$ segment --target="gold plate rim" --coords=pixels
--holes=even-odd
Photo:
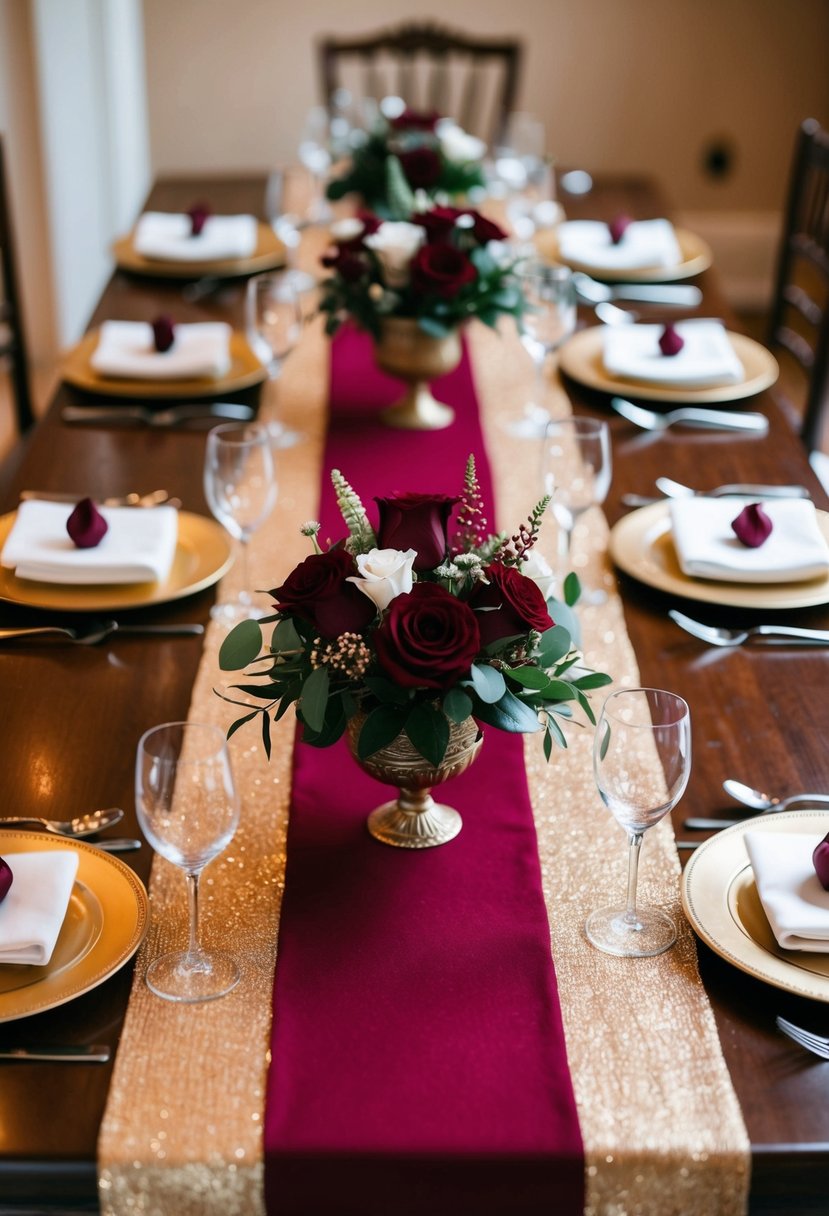
[[[85,994],[101,984],[124,965],[136,952],[146,933],[149,923],[149,902],[145,887],[136,874],[121,860],[83,841],[45,836],[41,833],[4,829],[0,833],[0,848],[5,856],[11,857],[17,853],[71,848],[80,855],[76,883],[86,886],[98,899],[103,910],[103,928],[98,938],[81,958],[52,975],[47,974],[27,986],[0,994],[0,1022],[15,1020],[52,1009]]]
[[[686,229],[674,227],[674,230],[683,260],[677,266],[630,269],[598,268],[573,259],[565,259],[561,256],[557,234],[554,230],[545,241],[543,236],[539,239],[540,249],[543,255],[600,280],[609,282],[648,283],[667,283],[696,276],[712,265],[713,256],[710,246],[700,236]]]
[[[738,881],[747,881],[754,887],[753,879],[745,875],[750,866],[742,839],[746,830],[773,832],[800,830],[805,834],[814,830],[818,838],[829,830],[829,811],[816,809],[805,809],[796,811],[776,812],[768,817],[755,816],[710,838],[696,850],[683,871],[681,886],[682,905],[690,924],[701,939],[718,955],[745,973],[790,993],[829,1003],[829,977],[808,970],[789,959],[802,955],[805,960],[812,957],[808,952],[784,951],[778,947],[773,953],[752,936],[749,926],[741,920],[732,906],[731,893]]]
[[[113,256],[119,269],[133,273],[158,278],[191,279],[206,275],[225,278],[240,277],[282,267],[287,262],[284,244],[276,235],[270,225],[262,221],[257,221],[257,246],[255,252],[248,257],[183,263],[170,260],[149,258],[137,253],[134,248],[134,229],[114,241],[112,248]]]
[[[789,609],[822,605],[829,602],[829,573],[818,580],[770,584],[756,584],[697,579],[682,573],[671,545],[669,558],[676,568],[667,570],[657,555],[666,542],[670,545],[670,503],[666,500],[633,511],[619,519],[610,531],[609,550],[612,560],[621,570],[645,584],[667,593],[698,601],[730,607],[769,609]],[[823,535],[829,542],[829,513],[818,510],[816,514]]]
[[[739,400],[753,396],[774,384],[780,374],[776,359],[764,346],[745,335],[731,331],[727,333],[736,354],[747,371],[746,379],[740,383],[702,388],[676,388],[613,377],[604,370],[601,362],[603,326],[593,326],[575,333],[559,350],[559,368],[578,383],[601,392],[666,403],[706,405]]]
[[[166,580],[157,583],[72,585],[68,584],[49,584],[17,579],[12,570],[0,566],[0,600],[35,608],[80,612],[107,612],[171,602],[199,592],[217,582],[233,563],[233,549],[228,534],[215,520],[186,511],[180,511],[178,540],[172,569]],[[16,511],[0,516],[0,551],[13,524]],[[188,554],[195,567],[188,570]]]
[[[230,344],[231,367],[225,375],[214,378],[156,380],[120,378],[101,375],[92,368],[90,361],[98,342],[99,328],[93,328],[79,342],[65,354],[61,372],[62,379],[67,383],[88,393],[133,399],[165,399],[224,396],[259,384],[267,378],[267,371],[249,345],[244,335],[237,331],[231,333]]]

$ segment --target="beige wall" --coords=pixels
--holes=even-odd
[[[424,6],[397,0],[225,0],[144,0],[152,162],[155,170],[260,167],[291,158],[304,113],[318,98],[314,38],[321,32],[365,32],[418,17],[487,35],[520,35],[527,51],[520,105],[544,118],[548,131],[548,151],[564,163],[600,170],[649,172],[660,177],[676,206],[693,211],[766,211],[780,207],[795,128],[809,114],[829,125],[829,0],[510,0],[456,0]],[[726,137],[737,149],[734,174],[716,182],[705,176],[700,163],[709,140]]]

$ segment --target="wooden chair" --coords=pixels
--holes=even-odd
[[[467,131],[493,143],[503,136],[508,116],[515,107],[522,52],[521,42],[509,39],[487,40],[467,37],[432,24],[408,24],[359,38],[326,37],[317,44],[324,102],[331,111],[337,90],[346,89],[355,97],[369,97],[378,101],[388,95],[399,95],[412,109],[433,110],[452,117]]]
[[[27,355],[20,299],[18,290],[9,202],[8,182],[2,138],[0,136],[0,357],[10,365],[10,375],[14,399],[17,428],[22,435],[35,423],[29,384]]]
[[[781,356],[780,400],[810,451],[820,444],[829,405],[829,135],[813,118],[802,123],[798,136],[792,168],[769,327],[769,345]],[[799,383],[799,393],[790,391],[796,379]],[[799,409],[793,402],[792,397],[799,397],[802,402]]]

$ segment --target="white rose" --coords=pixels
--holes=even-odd
[[[330,227],[330,234],[332,239],[337,243],[342,243],[350,241],[357,238],[363,233],[365,226],[362,220],[355,217],[347,217],[334,222]]]
[[[443,155],[451,162],[465,164],[482,160],[486,152],[486,144],[480,139],[464,131],[461,127],[450,121],[440,121],[436,131]]]
[[[555,576],[550,566],[544,557],[533,548],[520,567],[522,575],[530,578],[536,583],[546,600],[551,595],[555,581]]]
[[[376,232],[365,239],[365,245],[374,250],[378,255],[387,285],[396,288],[403,287],[408,283],[410,262],[425,240],[426,234],[424,227],[401,221],[384,221]]]
[[[369,553],[356,556],[356,563],[362,577],[352,576],[346,580],[353,583],[373,601],[379,611],[383,611],[397,595],[411,591],[413,584],[413,564],[417,551],[410,549],[404,552],[394,549],[372,549]]]

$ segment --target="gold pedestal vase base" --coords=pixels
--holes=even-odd
[[[384,804],[370,814],[367,823],[369,833],[382,843],[402,848],[419,849],[432,847],[446,843],[458,835],[462,827],[462,818],[456,810],[444,804],[436,803],[428,790],[416,791],[401,789],[398,799]]]
[[[452,408],[438,401],[431,392],[427,381],[417,381],[411,384],[404,396],[381,413],[381,420],[388,426],[402,429],[429,430],[443,429],[451,425],[456,414]]]
[[[455,330],[443,337],[437,337],[426,333],[413,318],[387,317],[382,321],[380,338],[375,341],[375,359],[377,366],[390,375],[408,382],[409,387],[403,397],[381,413],[381,420],[389,426],[403,429],[430,430],[444,429],[454,421],[454,412],[449,406],[436,400],[429,387],[429,382],[453,370],[460,362],[462,351],[459,333]]]

